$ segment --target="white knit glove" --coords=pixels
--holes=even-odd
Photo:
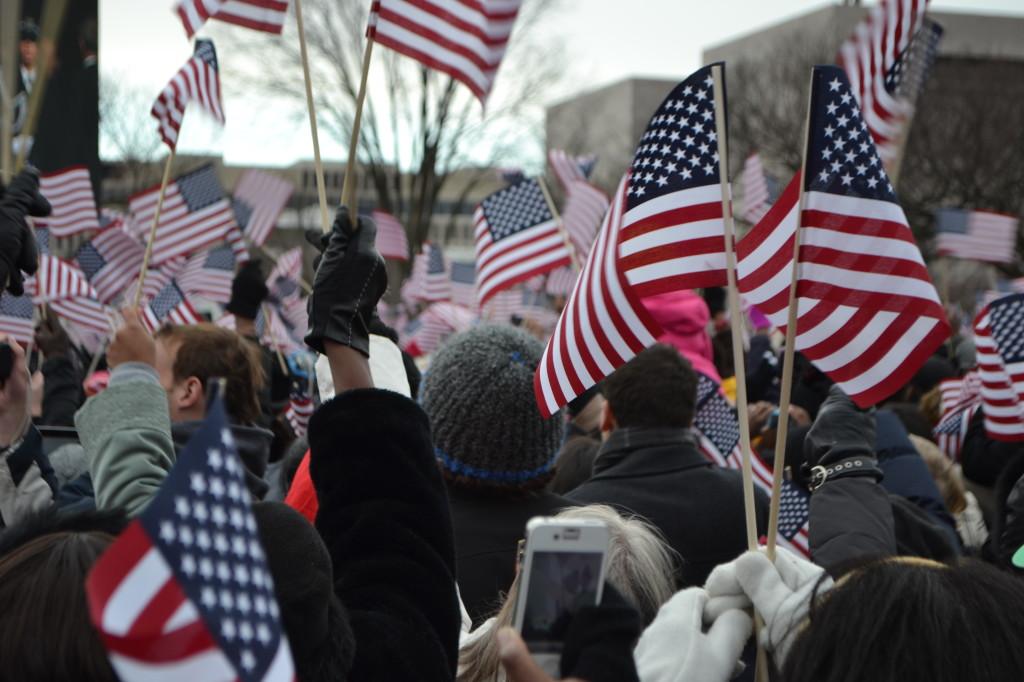
[[[783,549],[778,547],[775,563],[770,562],[763,550],[748,551],[732,562],[717,566],[710,575],[705,586],[710,598],[705,609],[705,616],[712,620],[719,614],[739,608],[755,608],[764,620],[765,626],[760,633],[761,645],[775,656],[776,663],[781,666],[807,615],[811,598],[830,589],[833,583],[822,568]]]
[[[739,660],[746,642],[751,635],[753,623],[749,614],[739,610],[727,610],[719,615],[705,634],[702,629],[708,595],[703,588],[689,588],[676,594],[662,606],[653,622],[643,633],[633,653],[639,678],[642,682],[726,682],[742,667]]]

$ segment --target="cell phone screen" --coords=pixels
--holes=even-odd
[[[559,653],[569,624],[579,607],[596,604],[602,561],[602,554],[598,552],[550,552],[538,551],[533,554],[527,599],[523,618],[522,637],[533,653]]]

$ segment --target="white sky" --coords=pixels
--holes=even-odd
[[[671,0],[563,0],[559,12],[550,22],[553,38],[565,40],[572,86],[548,93],[551,102],[630,76],[682,77],[698,67],[703,48],[833,3],[816,0],[718,0],[711,2]],[[100,72],[115,73],[130,85],[157,94],[193,50],[176,16],[170,11],[174,0],[100,0]],[[226,128],[222,130],[196,116],[185,119],[178,150],[222,153],[229,163],[287,164],[313,155],[307,124],[297,125],[294,111],[303,104],[255,101],[225,92]],[[1024,15],[1022,0],[933,0],[931,6],[937,10]],[[343,159],[346,146],[321,135],[322,154],[327,158]],[[219,32],[246,30],[220,25],[209,31],[215,38]],[[232,54],[219,54],[222,63],[230,63]]]

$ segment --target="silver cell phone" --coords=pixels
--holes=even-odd
[[[536,517],[527,523],[525,553],[522,564],[513,624],[520,633],[538,665],[551,675],[558,676],[564,638],[573,616],[581,607],[600,603],[605,576],[610,534],[606,524],[597,520]]]

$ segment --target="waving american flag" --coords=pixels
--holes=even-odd
[[[150,113],[158,122],[158,130],[162,140],[170,149],[175,149],[185,109],[190,102],[196,102],[223,126],[225,120],[221,99],[221,92],[217,57],[213,42],[209,40],[196,40],[193,55],[165,87],[155,102]]]
[[[176,11],[184,26],[187,35],[190,39],[209,18],[268,33],[281,34],[287,15],[289,0],[178,0]]]
[[[990,438],[1003,441],[1024,441],[1024,294],[1013,294],[994,301],[985,307],[976,317],[974,325],[976,348],[986,432]]]

